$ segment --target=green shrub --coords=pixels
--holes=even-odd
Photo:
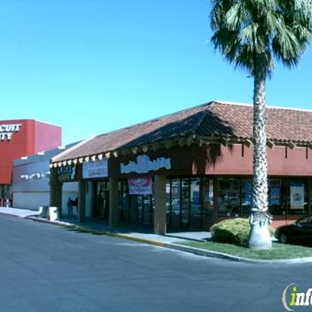
[[[250,225],[248,219],[238,218],[230,219],[222,221],[213,225],[210,229],[212,236],[212,240],[216,242],[233,244],[243,246],[247,245],[250,231]],[[269,229],[271,236],[274,234],[274,228],[270,226]]]

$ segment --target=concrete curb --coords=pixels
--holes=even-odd
[[[308,263],[312,263],[312,257],[302,258],[287,259],[275,260],[270,260],[252,259],[235,256],[224,253],[202,249],[199,248],[186,246],[173,243],[169,243],[156,241],[148,239],[142,238],[137,237],[126,234],[107,232],[109,231],[103,231],[103,235],[107,235],[113,237],[126,239],[137,242],[152,245],[159,247],[171,249],[180,251],[190,253],[201,256],[221,259],[247,263],[257,263],[262,264],[260,263],[267,264],[271,263],[282,264],[289,264]]]
[[[261,263],[266,264],[270,263],[283,264],[309,263],[311,263],[312,261],[312,257],[302,258],[286,259],[274,260],[270,260],[252,259],[235,256],[224,253],[213,251],[198,248],[194,247],[185,246],[177,244],[169,244],[165,243],[164,246],[168,248],[182,251],[191,253],[202,256],[222,259],[226,260],[230,260],[239,262],[252,263]]]
[[[112,233],[108,235],[120,238],[126,239],[137,242],[142,243],[143,243],[160,247],[166,247],[166,244],[169,244],[167,243],[162,242],[148,239],[132,236],[127,234],[116,233]]]
[[[289,264],[308,263],[312,263],[312,257],[300,258],[289,259],[273,260],[266,260],[250,259],[231,255],[224,253],[208,250],[192,247],[181,245],[180,244],[163,242],[158,241],[126,234],[116,232],[116,233],[105,230],[98,230],[99,234],[113,237],[126,239],[137,242],[152,245],[159,247],[171,249],[180,251],[190,253],[201,256],[233,261],[240,262],[248,263],[267,264]],[[41,218],[34,216],[25,216],[25,217],[12,214],[6,214],[9,215],[14,216],[31,220],[37,222],[47,223],[62,226],[79,230],[79,228],[92,231],[92,230],[97,231],[97,229],[89,228],[82,225],[77,225],[72,223],[60,221],[51,221],[47,219]]]
[[[193,247],[181,245],[179,244],[162,242],[140,237],[136,237],[128,234],[116,233],[104,230],[105,231],[101,231],[101,234],[113,237],[126,239],[137,242],[152,245],[159,247],[171,249],[180,251],[190,253],[201,256],[221,259],[247,263],[270,264],[289,264],[308,263],[312,263],[312,257],[302,258],[287,259],[275,260],[270,260],[252,259],[235,256],[224,253]],[[74,227],[84,227],[74,225]],[[74,224],[70,224],[71,226]],[[59,224],[62,225],[63,223]]]

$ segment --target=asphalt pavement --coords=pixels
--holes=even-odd
[[[81,228],[92,230],[100,230],[107,235],[123,238],[144,243],[161,247],[173,249],[190,253],[202,256],[224,259],[241,262],[258,263],[267,263],[271,262],[278,263],[301,263],[312,262],[312,258],[299,258],[283,260],[264,260],[248,259],[227,254],[208,250],[181,245],[180,242],[191,241],[206,241],[211,239],[211,233],[206,231],[190,232],[180,232],[168,233],[164,235],[159,235],[151,233],[150,230],[143,227],[135,226],[128,226],[117,228],[110,228],[106,222],[97,220],[90,219],[85,222],[78,222],[77,218],[73,217],[64,217],[64,218],[52,221],[47,218],[43,218],[39,216],[39,210],[33,210],[8,207],[0,207],[0,214],[4,214],[27,219],[38,222],[42,222],[52,224],[63,226],[75,226]]]

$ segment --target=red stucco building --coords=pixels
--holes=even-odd
[[[121,222],[132,222],[154,227],[155,233],[163,233],[167,230],[209,230],[210,225],[226,218],[249,217],[252,201],[253,149],[253,106],[215,101],[151,120],[129,127],[94,137],[52,158],[51,169],[51,178],[52,206],[61,207],[62,183],[79,181],[79,213],[82,221],[88,208],[93,217],[107,218],[112,226]],[[266,113],[267,121],[268,195],[268,208],[273,217],[273,226],[292,222],[303,215],[312,212],[312,110],[307,110],[267,107]]]
[[[21,120],[10,120],[0,121],[0,205],[3,205],[3,201],[6,199],[10,199],[10,188],[12,181],[12,173],[13,161],[14,159],[33,154],[60,146],[62,143],[62,130],[60,127],[44,123],[29,119],[25,119]]]

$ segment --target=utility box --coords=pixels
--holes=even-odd
[[[55,221],[59,220],[59,216],[58,209],[57,207],[49,207],[49,217],[50,221]]]

